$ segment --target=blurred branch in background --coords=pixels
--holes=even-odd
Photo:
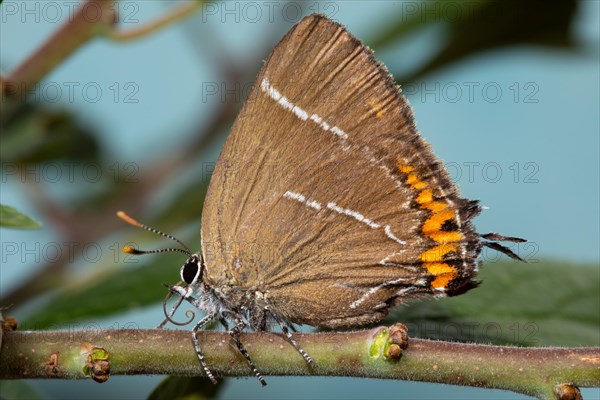
[[[3,96],[9,96],[24,100],[34,86],[50,72],[64,61],[80,47],[92,39],[101,36],[117,41],[128,41],[142,38],[193,14],[201,8],[205,1],[201,0],[192,0],[181,5],[156,20],[128,31],[115,28],[118,16],[115,7],[116,0],[86,0],[57,32],[50,37],[44,44],[6,76],[0,76],[0,91]],[[91,13],[95,17],[90,17]]]
[[[169,25],[177,22],[193,14],[202,8],[202,6],[207,2],[204,0],[194,0],[178,6],[173,10],[159,18],[149,23],[130,30],[126,30],[112,29],[108,31],[106,36],[112,40],[124,42],[142,38],[159,30]]]
[[[96,36],[103,30],[116,23],[116,13],[114,7],[114,1],[94,0],[86,0],[57,32],[51,36],[29,57],[7,74],[0,84],[0,90],[3,96],[9,96],[23,101],[36,84],[71,55],[80,47]],[[92,9],[97,14],[98,18],[89,18],[88,13]]]

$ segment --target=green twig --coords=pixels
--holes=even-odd
[[[600,348],[525,348],[453,343],[412,338],[408,349],[403,352],[393,344],[394,327],[344,333],[322,333],[295,335],[300,344],[315,360],[317,368],[311,369],[304,360],[280,334],[268,333],[251,333],[242,335],[241,339],[255,362],[265,375],[302,375],[347,376],[421,381],[509,390],[546,399],[556,398],[555,387],[565,388],[565,383],[581,387],[600,386]],[[194,353],[189,331],[157,330],[100,330],[96,331],[43,331],[5,332],[0,357],[0,379],[46,378],[81,379],[92,377],[100,381],[107,380],[109,375],[153,374],[187,376],[204,374]],[[199,339],[208,363],[218,376],[247,376],[252,372],[225,332],[200,332]]]

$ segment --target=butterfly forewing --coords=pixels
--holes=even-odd
[[[358,325],[382,319],[389,305],[414,297],[464,290],[471,284],[480,245],[469,220],[480,210],[476,204],[460,198],[445,169],[416,131],[409,106],[386,69],[373,58],[370,51],[340,25],[321,16],[314,15],[304,19],[282,39],[263,67],[223,149],[210,184],[202,216],[202,241],[207,270],[207,280],[214,288],[226,285],[245,291],[260,292],[264,303],[274,312],[292,322],[323,326]]]

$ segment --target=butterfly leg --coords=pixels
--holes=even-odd
[[[245,324],[241,320],[237,319],[235,320],[236,324],[232,329],[229,329],[228,324],[225,318],[220,318],[220,322],[228,331],[230,335],[236,346],[240,352],[245,358],[250,366],[254,374],[261,384],[262,386],[266,386],[267,384],[261,373],[259,371],[255,364],[250,357],[247,351],[241,342],[239,336],[242,331],[245,327]]]
[[[171,322],[176,311],[181,305],[184,300],[184,297],[180,297],[178,301],[173,305],[170,311],[166,316],[166,317],[157,327],[157,329],[162,329],[170,320]],[[169,292],[169,298],[172,293],[173,292]],[[168,302],[168,298],[165,299],[165,305],[167,300]]]
[[[216,312],[212,312],[207,315],[203,318],[196,324],[192,330],[192,339],[196,353],[201,364],[207,376],[213,384],[217,384],[217,382],[209,368],[201,351],[199,342],[197,336],[197,332],[204,326],[213,320],[216,316]]]
[[[285,324],[272,312],[267,308],[265,308],[265,312],[269,312],[269,313],[278,324],[282,330],[282,331],[286,336],[288,340],[312,367],[316,367],[314,360],[302,349],[298,343],[293,337],[286,324]]]
[[[174,322],[173,317],[178,308],[180,307],[184,300],[186,301],[198,309],[202,309],[200,302],[195,298],[191,296],[192,292],[189,288],[184,288],[180,286],[176,285],[171,286],[165,285],[169,290],[169,292],[163,303],[163,310],[166,318],[158,325],[157,329],[162,329],[166,323],[170,322],[176,325],[180,325],[181,326],[186,325],[191,322],[191,320],[183,323]],[[181,296],[178,300],[172,307],[169,313],[166,313],[166,303],[170,297],[175,294]],[[193,312],[192,314],[192,320],[194,317]]]

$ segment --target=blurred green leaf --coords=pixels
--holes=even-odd
[[[92,162],[98,162],[100,148],[96,138],[86,127],[81,127],[69,113],[61,111],[49,110],[37,104],[14,104],[9,100],[3,100],[2,108],[4,115],[0,119],[0,128],[3,134],[0,155],[4,164],[9,163],[28,164],[60,159],[65,159]]]
[[[0,398],[2,400],[18,400],[25,399],[34,400],[43,399],[45,398],[30,385],[30,384],[23,380],[4,380],[1,385]]]
[[[196,184],[190,186],[177,194],[170,203],[162,211],[153,222],[156,226],[167,227],[164,229],[174,229],[179,226],[186,224],[192,219],[200,218],[202,212],[204,201],[208,188],[209,179],[202,179],[199,177]],[[189,246],[192,250],[200,246],[198,237],[195,237],[192,243],[198,243],[197,245]],[[200,226],[198,226],[198,233],[200,230]]]
[[[445,45],[441,49],[431,60],[410,76],[398,77],[398,81],[403,82],[414,81],[428,73],[464,58],[481,52],[506,46],[537,45],[566,48],[573,46],[575,42],[572,27],[577,11],[577,0],[570,0],[551,2],[540,0],[532,0],[528,1],[510,0],[497,1],[491,0],[447,2],[439,0],[409,4],[414,8],[401,7],[402,14],[395,19],[400,22],[380,30],[377,36],[367,42],[371,47],[378,48],[400,41],[416,31],[431,24],[442,24],[447,30]]]
[[[170,399],[185,400],[198,400],[211,399],[215,398],[220,390],[224,385],[224,381],[220,379],[218,384],[214,384],[204,377],[167,377],[153,391],[148,398],[148,400]]]
[[[401,7],[401,13],[394,18],[394,23],[376,30],[377,34],[368,41],[369,46],[375,48],[379,48],[396,43],[407,38],[410,35],[423,28],[432,24],[445,21],[450,22],[447,9],[448,2],[445,0],[426,0],[419,2],[412,2]],[[462,18],[467,18],[467,14],[463,11],[469,10],[471,13],[483,6],[488,0],[460,0],[453,1],[450,7],[457,11]]]
[[[10,206],[0,205],[0,227],[5,227],[25,229],[39,229],[42,225],[38,222],[32,219],[32,218]]]
[[[162,283],[175,284],[179,279],[179,269],[185,260],[185,256],[178,253],[159,254],[155,258],[124,255],[120,265],[115,268],[111,260],[95,265],[101,272],[93,279],[62,291],[52,299],[50,303],[44,307],[36,310],[22,323],[23,329],[42,329],[63,323],[71,323],[75,321],[107,316],[133,308],[160,302],[167,295],[167,290]],[[157,316],[157,324],[163,318],[162,314]],[[131,268],[132,264],[137,267]]]
[[[545,261],[537,263],[517,263],[510,261],[485,264],[479,276],[483,282],[479,287],[459,296],[437,300],[430,299],[408,304],[397,309],[386,319],[387,323],[399,321],[408,324],[410,335],[416,337],[459,341],[530,346],[600,346],[600,314],[597,309],[600,299],[600,270],[597,265],[580,265],[558,262]]]

